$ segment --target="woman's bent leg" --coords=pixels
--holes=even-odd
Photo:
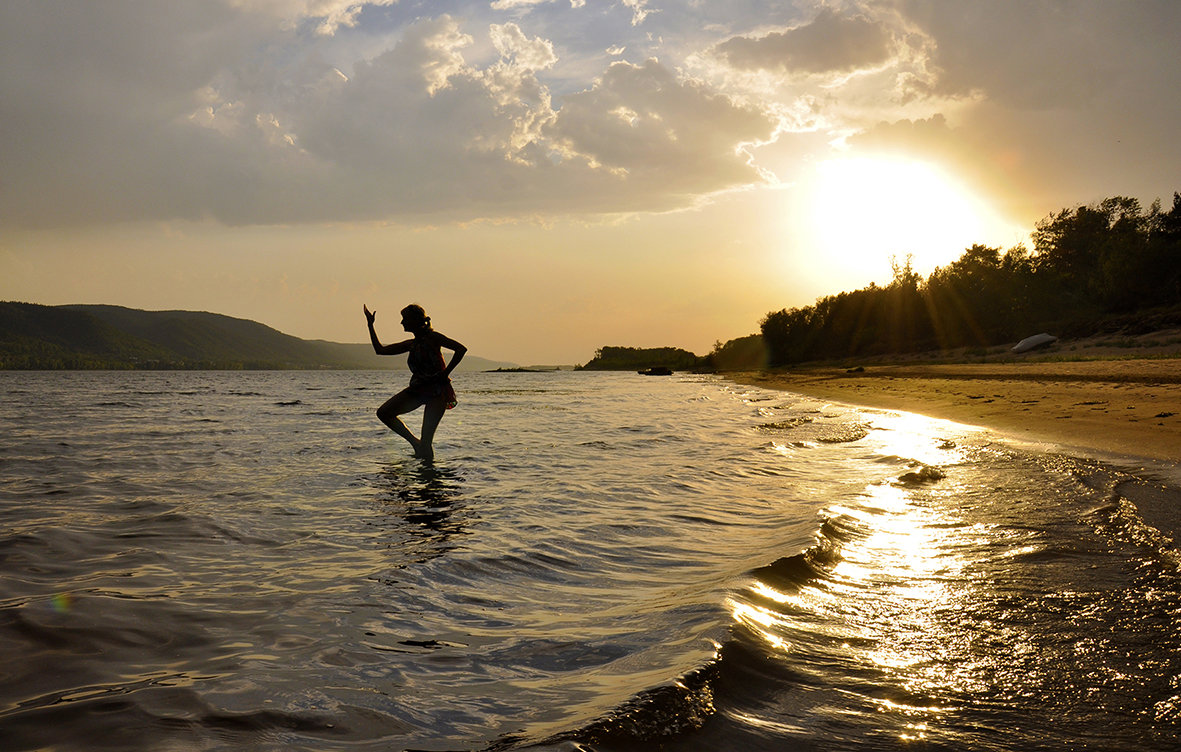
[[[398,416],[412,411],[422,404],[420,399],[407,389],[393,396],[377,409],[377,415],[381,421],[397,434],[407,440],[418,456],[421,448],[421,443],[401,420]]]

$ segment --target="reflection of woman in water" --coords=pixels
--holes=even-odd
[[[413,338],[395,344],[381,345],[374,328],[375,312],[363,307],[374,351],[380,355],[408,353],[408,366],[412,374],[409,386],[385,402],[377,411],[378,417],[390,428],[408,441],[414,449],[415,456],[425,459],[433,459],[433,437],[445,410],[454,407],[457,401],[449,376],[462,359],[467,350],[463,345],[433,330],[430,325],[430,320],[420,305],[412,304],[401,310],[403,330],[413,334]],[[423,405],[424,411],[421,437],[416,438],[398,416],[412,411]],[[454,352],[449,364],[445,362],[440,349],[446,347]]]

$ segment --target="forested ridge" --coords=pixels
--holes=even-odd
[[[406,369],[406,358],[376,356],[370,343],[350,344],[296,338],[257,322],[212,313],[188,311],[147,311],[107,305],[48,306],[21,302],[0,302],[0,369],[21,370],[166,369]],[[469,355],[464,364],[469,369],[510,365]]]
[[[1181,326],[1181,194],[1174,193],[1171,209],[1163,210],[1158,199],[1145,211],[1137,199],[1118,197],[1048,215],[1034,226],[1032,252],[1022,245],[1007,250],[974,244],[957,260],[921,279],[908,262],[895,262],[892,282],[820,298],[813,305],[770,312],[759,325],[768,365],[1003,344],[1045,330],[1067,338],[1107,331],[1139,332]],[[751,337],[716,345],[712,358],[719,363],[737,351],[753,352]]]

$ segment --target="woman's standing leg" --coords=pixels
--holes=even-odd
[[[446,410],[447,399],[444,395],[430,400],[425,404],[420,442],[415,455],[425,459],[433,459],[433,438],[436,430]]]

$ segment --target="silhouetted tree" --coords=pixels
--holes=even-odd
[[[1039,329],[1085,330],[1103,316],[1125,315],[1157,306],[1181,306],[1181,194],[1175,193],[1170,211],[1163,211],[1158,200],[1146,214],[1137,200],[1118,196],[1093,205],[1061,210],[1038,222],[1033,233],[1033,253],[1018,245],[1002,255],[1000,249],[974,244],[957,260],[934,271],[925,282],[913,271],[909,258],[902,264],[892,261],[893,279],[886,287],[871,286],[818,299],[814,305],[769,313],[759,325],[771,365],[925,349],[1000,344]]]

